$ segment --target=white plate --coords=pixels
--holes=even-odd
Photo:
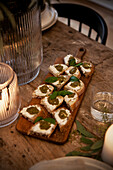
[[[113,170],[113,168],[107,164],[97,160],[90,158],[78,156],[71,156],[67,157],[64,157],[52,160],[47,161],[43,161],[38,163],[29,169],[32,170],[38,170],[36,169],[41,170]]]
[[[43,31],[49,28],[56,23],[56,22],[58,18],[58,13],[57,12],[54,8],[50,7],[50,9],[47,3],[45,9],[41,14],[41,27],[42,31]]]

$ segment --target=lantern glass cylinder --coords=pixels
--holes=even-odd
[[[17,79],[17,76],[13,70],[9,65],[0,62],[0,127],[3,127],[8,125],[14,121],[15,121],[18,116],[18,112],[20,107],[20,102],[19,91]]]

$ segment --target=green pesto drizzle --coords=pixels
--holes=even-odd
[[[59,115],[59,116],[61,119],[65,119],[67,116],[67,114],[65,110],[60,110]]]
[[[39,112],[39,110],[35,107],[29,107],[29,109],[28,107],[26,111],[31,114],[38,114]]]
[[[48,130],[50,127],[51,123],[43,120],[41,120],[40,123],[40,129]]]
[[[63,66],[59,64],[60,65],[56,65],[55,67],[60,73],[63,69]]]
[[[47,90],[50,89],[46,86],[48,85],[43,85],[45,86],[40,87],[40,91],[43,93],[47,93]]]

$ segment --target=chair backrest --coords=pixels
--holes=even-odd
[[[98,41],[100,36],[101,42],[101,44],[104,44],[105,46],[107,38],[108,30],[107,26],[104,20],[97,12],[92,9],[88,7],[77,4],[62,3],[58,3],[56,4],[52,4],[53,7],[57,10],[58,14],[59,17],[63,17],[68,19],[68,26],[70,26],[70,20],[72,19],[78,21],[79,21],[79,30],[77,31],[81,32],[82,28],[83,23],[84,24],[88,26],[89,26],[88,37],[91,38],[92,29],[93,30],[95,30],[97,34],[95,40]]]

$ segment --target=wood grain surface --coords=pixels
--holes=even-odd
[[[76,55],[77,49],[82,46],[87,50],[86,54],[84,56],[84,60],[92,61],[95,66],[95,71],[93,76],[90,82],[79,109],[77,113],[76,119],[78,119],[89,131],[93,133],[99,137],[102,137],[102,132],[106,125],[97,121],[93,119],[90,112],[91,90],[93,85],[98,87],[98,82],[104,84],[106,90],[113,91],[113,50],[110,49],[103,45],[91,40],[85,36],[71,28],[65,25],[58,21],[55,25],[48,30],[44,32],[42,36],[43,44],[43,61],[40,72],[38,76],[35,80],[30,83],[26,85],[20,86],[21,108],[28,105],[32,98],[32,93],[41,82],[48,73],[48,69],[49,65],[54,63],[57,57],[63,57],[67,55],[67,54],[71,54]],[[36,163],[43,160],[50,160],[56,158],[65,156],[69,152],[75,150],[79,150],[81,144],[77,135],[73,141],[68,140],[65,144],[59,145],[42,140],[34,138],[24,135],[20,133],[16,130],[16,126],[18,119],[15,122],[8,126],[0,129],[0,169],[5,170],[26,170]],[[72,129],[76,129],[76,125],[74,122]]]

